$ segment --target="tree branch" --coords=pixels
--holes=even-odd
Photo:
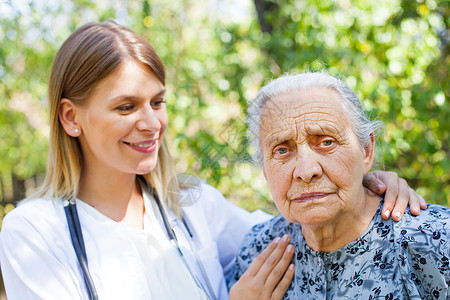
[[[256,10],[259,22],[261,29],[262,32],[267,33],[271,33],[273,29],[273,27],[271,23],[267,20],[267,16],[270,12],[274,11],[278,8],[277,4],[269,0],[254,0]]]

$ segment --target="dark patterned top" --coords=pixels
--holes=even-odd
[[[418,216],[411,216],[409,209],[398,223],[391,220],[384,221],[381,217],[381,203],[370,225],[359,238],[342,248],[331,253],[315,252],[307,245],[302,235],[300,224],[287,222],[281,215],[267,222],[254,226],[245,239],[237,258],[235,267],[228,277],[228,286],[231,287],[247,269],[255,257],[276,237],[286,234],[291,235],[291,242],[295,247],[295,278],[283,299],[443,299],[450,299],[450,269],[449,265],[450,249],[450,209],[439,205],[431,205]]]

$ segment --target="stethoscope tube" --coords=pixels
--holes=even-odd
[[[79,263],[81,267],[88,294],[90,300],[98,300],[98,295],[96,291],[95,286],[89,271],[86,252],[80,223],[75,203],[71,203],[70,201],[66,201],[64,208],[72,243],[74,249]],[[214,293],[203,265],[200,260],[195,250],[193,250],[196,258],[209,290],[209,294],[205,289],[197,277],[184,256],[178,243],[178,240],[173,229],[168,220],[167,215],[155,189],[143,179],[141,181],[152,195],[159,209],[162,220],[170,241],[177,250],[178,250],[180,257],[197,285],[205,294],[210,299],[216,300]],[[183,217],[182,219],[183,223],[190,237],[192,238],[192,234]]]
[[[203,285],[197,277],[187,261],[179,245],[175,232],[173,228],[170,224],[168,220],[167,215],[163,206],[155,189],[149,185],[146,187],[151,191],[159,210],[167,233],[170,240],[174,247],[178,250],[180,257],[188,271],[191,275],[193,279],[196,284],[205,294],[209,299],[216,300],[214,293],[207,275],[203,265],[200,260],[196,251],[193,251],[197,262],[200,268],[207,285],[209,292],[209,294],[206,290]],[[190,237],[192,238],[192,234],[187,225],[184,218],[182,218],[183,223]]]
[[[65,204],[64,209],[67,221],[72,242],[77,258],[82,270],[84,279],[88,293],[89,300],[98,300],[98,296],[96,291],[95,286],[89,271],[84,241],[77,211],[76,205],[67,201],[66,206]]]

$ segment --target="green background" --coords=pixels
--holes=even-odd
[[[367,110],[386,124],[384,136],[379,142],[378,164],[374,169],[395,171],[429,202],[447,205],[450,193],[449,128],[450,110],[449,99],[449,2],[437,0],[319,1],[306,0],[254,1],[194,1],[170,0],[148,1],[55,1],[2,1],[0,5],[0,196],[3,204],[0,208],[0,218],[13,208],[14,203],[41,182],[47,159],[48,123],[47,82],[53,58],[60,45],[74,29],[87,22],[114,19],[141,34],[156,48],[167,69],[167,99],[170,121],[168,133],[177,162],[178,171],[199,176],[217,188],[235,203],[250,210],[261,207],[270,212],[276,212],[261,172],[250,164],[246,138],[245,111],[248,100],[252,99],[263,84],[285,72],[300,72],[306,69],[327,69],[332,75],[342,75],[347,83],[357,92]]]

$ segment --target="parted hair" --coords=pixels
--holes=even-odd
[[[50,118],[50,130],[49,153],[46,176],[42,185],[29,199],[40,197],[50,199],[61,198],[65,200],[75,199],[79,191],[79,186],[83,163],[83,158],[78,139],[70,136],[66,133],[59,119],[60,102],[63,97],[69,99],[76,105],[82,106],[93,92],[96,86],[120,67],[124,62],[132,60],[137,62],[146,67],[153,72],[161,83],[165,85],[165,71],[164,66],[154,49],[145,39],[131,30],[112,21],[106,21],[102,23],[93,22],[85,24],[72,33],[62,45],[55,57],[50,74],[48,89],[48,94]],[[163,139],[158,155],[158,161],[154,170],[150,173],[143,176],[148,183],[157,190],[163,199],[167,199],[169,206],[177,211],[177,193],[168,193],[167,188],[175,173],[174,165],[165,139]]]

